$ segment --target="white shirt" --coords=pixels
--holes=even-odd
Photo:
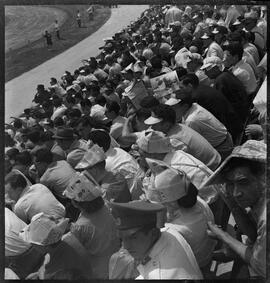
[[[16,215],[20,218],[26,223],[30,223],[32,217],[38,213],[42,212],[48,215],[52,216],[57,219],[65,217],[65,207],[57,200],[49,189],[45,186],[41,184],[34,184],[34,185],[26,187],[21,194],[19,199],[16,203],[14,207],[14,211]]]
[[[207,57],[216,56],[223,60],[223,50],[220,46],[219,44],[214,41],[215,42],[213,42],[209,45],[206,55],[206,59]]]
[[[120,146],[124,148],[130,146],[130,143],[123,142],[123,140],[121,140],[123,127],[127,118],[121,116],[117,116],[112,122],[112,125],[110,129],[110,135],[118,142]]]
[[[183,118],[183,123],[199,133],[201,135],[215,148],[216,148],[226,139],[227,131],[226,127],[212,114],[204,108],[197,104],[198,103],[193,103],[189,110],[185,114]]]
[[[232,73],[242,82],[248,94],[250,94],[256,90],[257,86],[256,78],[254,73],[250,65],[242,60],[241,60],[231,68]]]
[[[210,169],[202,162],[193,156],[181,150],[178,150],[173,152],[168,153],[163,160],[166,163],[170,166],[176,169],[181,170],[185,172],[192,183],[199,190],[199,194],[201,198],[209,204],[216,200],[218,195],[216,189],[212,186],[205,186],[201,188],[201,185],[206,182],[206,181],[214,172]]]
[[[31,244],[24,241],[19,235],[19,233],[28,225],[16,216],[17,215],[7,208],[5,208],[5,256],[14,256],[19,255],[23,253],[31,247]]]
[[[202,275],[195,258],[193,253],[189,245],[186,241],[180,234],[175,231],[168,231],[168,228],[163,228],[161,233],[161,237],[159,239],[155,244],[149,253],[150,261],[144,265],[140,264],[136,267],[141,275],[135,279],[144,279],[148,280],[155,279],[191,279],[195,280],[203,279]]]
[[[210,263],[212,255],[216,242],[208,236],[207,231],[208,228],[207,223],[209,221],[214,223],[214,217],[212,212],[206,202],[199,197],[198,198],[197,203],[191,208],[179,208],[175,213],[174,217],[169,222],[165,224],[165,227],[170,227],[177,230],[186,240],[189,244],[200,267],[203,267]]]

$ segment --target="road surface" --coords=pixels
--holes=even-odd
[[[132,21],[136,20],[144,10],[148,9],[148,5],[119,5],[117,9],[112,9],[112,14],[109,20],[97,31],[90,36],[59,55],[49,60],[37,67],[6,83],[5,86],[5,121],[10,123],[10,116],[17,116],[21,114],[25,108],[29,107],[36,91],[36,86],[43,83],[45,87],[49,86],[49,81],[52,76],[60,79],[65,70],[71,71],[72,72],[82,64],[80,60],[89,58],[91,56],[95,56],[100,52],[99,47],[104,45],[103,38],[112,36],[118,31],[127,26]]]

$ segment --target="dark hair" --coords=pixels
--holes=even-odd
[[[19,154],[19,150],[16,148],[12,148],[6,151],[8,152],[4,153],[10,158],[8,159],[15,159],[17,154]]]
[[[27,134],[27,138],[33,143],[35,144],[39,142],[40,138],[40,136],[41,132],[37,130],[33,130],[31,131]]]
[[[75,99],[72,95],[68,95],[66,98],[66,102],[70,104],[75,104],[76,103]]]
[[[32,160],[31,155],[29,151],[23,151],[19,153],[16,156],[15,160],[17,164],[21,164],[26,166],[30,166],[32,164]]]
[[[21,120],[19,119],[15,119],[15,121],[13,123],[14,128],[18,129],[22,128],[22,124],[23,125]]]
[[[239,60],[241,60],[241,59],[243,55],[243,48],[241,44],[239,43],[234,42],[232,43],[228,44],[230,45],[225,46],[224,50],[230,51],[228,52],[233,56],[237,55]]]
[[[14,189],[19,188],[17,187],[25,188],[27,186],[27,182],[25,178],[22,174],[12,171],[6,175],[5,178],[5,184],[10,184],[10,186]]]
[[[68,117],[71,118],[80,118],[82,115],[81,111],[77,108],[71,108],[73,109],[69,109],[67,112]]]
[[[150,109],[154,107],[159,105],[160,103],[157,98],[156,98],[153,96],[147,96],[145,97],[141,100],[140,105],[143,108]]]
[[[111,139],[110,134],[103,130],[94,130],[89,133],[89,139],[93,141],[93,143],[94,143],[103,148],[104,152],[106,152],[110,147],[111,143]]]
[[[47,132],[42,132],[40,135],[40,141],[43,142],[54,140],[52,137],[53,137],[54,133],[51,131],[45,131]]]
[[[6,132],[5,133],[5,146],[7,147],[11,147],[15,145],[15,142],[10,135]]]
[[[48,164],[52,163],[53,161],[53,153],[47,148],[42,148],[38,150],[37,150],[34,155],[36,159],[36,162],[44,162]]]
[[[242,158],[235,158],[233,157],[227,164],[224,168],[222,174],[226,175],[228,172],[236,168],[236,167],[240,167],[244,166],[249,168],[251,172],[255,175],[263,175],[265,172],[265,164],[251,160],[246,159]]]
[[[65,123],[62,117],[59,116],[57,117],[53,120],[53,123],[54,127],[64,126],[65,124]]]
[[[191,183],[190,182],[188,189],[187,195],[177,200],[178,205],[185,208],[189,208],[193,207],[196,203],[197,201],[198,189]]]
[[[62,99],[59,97],[55,98],[53,98],[52,102],[55,108],[56,107],[60,107],[62,104]]]
[[[87,107],[85,106],[92,107],[92,104],[90,100],[88,99],[84,99],[82,100],[81,100],[80,104],[82,108]]]
[[[185,75],[187,74],[187,70],[185,68],[181,67],[177,67],[175,70],[179,79]]]
[[[109,101],[106,103],[106,107],[108,111],[108,112],[112,112],[112,111],[117,115],[119,115],[119,113],[121,109],[119,104],[115,101]]]
[[[194,73],[189,73],[185,75],[178,79],[185,85],[191,84],[194,88],[197,88],[199,85],[199,80],[196,74]]]
[[[162,60],[160,56],[155,56],[150,59],[151,66],[155,69],[161,69],[162,67]]]
[[[163,122],[168,122],[172,124],[175,124],[176,122],[176,114],[172,107],[167,105],[161,104],[152,109],[152,110],[157,117],[163,119]]]
[[[85,211],[86,213],[90,214],[95,212],[101,209],[104,205],[104,201],[102,197],[100,196],[95,199],[91,201],[80,202],[73,200],[79,207],[80,209]]]
[[[151,116],[151,110],[146,108],[141,108],[136,111],[136,116],[139,121],[143,121],[147,119],[147,118]]]
[[[102,95],[98,95],[95,99],[95,102],[100,105],[103,106],[105,105],[107,101],[106,102],[106,98]]]

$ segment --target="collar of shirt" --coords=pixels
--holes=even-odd
[[[236,64],[229,68],[230,71],[232,71],[238,68],[243,64],[243,60],[241,60],[243,59],[239,60]]]
[[[195,110],[196,106],[195,102],[194,104],[193,102],[192,105],[185,113],[182,118],[182,122],[184,123],[188,116]]]

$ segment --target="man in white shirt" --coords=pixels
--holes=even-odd
[[[239,43],[230,43],[226,48],[224,52],[224,63],[225,67],[230,68],[231,72],[243,83],[248,94],[249,95],[253,94],[256,91],[257,87],[257,83],[256,78],[251,66],[247,63],[246,63],[242,60],[243,54],[243,48],[241,44]]]
[[[205,49],[203,56],[203,57],[208,58],[206,57],[216,56],[220,58],[221,59],[223,59],[223,50],[220,45],[216,42],[214,40],[214,34],[212,33],[205,33],[201,38],[203,41],[203,46]]]
[[[26,223],[29,224],[33,216],[38,213],[43,212],[46,214],[50,215],[57,219],[65,216],[65,207],[56,199],[48,188],[41,184],[37,184],[30,186],[22,175],[16,172],[10,172],[5,178],[5,190],[10,199],[15,202],[14,209],[15,214]]]
[[[159,204],[155,204],[140,200],[127,203],[111,203],[112,213],[116,219],[117,224],[124,248],[134,257],[140,276],[136,279],[201,279],[203,278],[193,253],[189,245],[181,235],[176,233],[174,234],[167,232],[166,229],[161,231],[158,227],[162,226],[159,219],[158,214],[163,213],[164,207]]]

